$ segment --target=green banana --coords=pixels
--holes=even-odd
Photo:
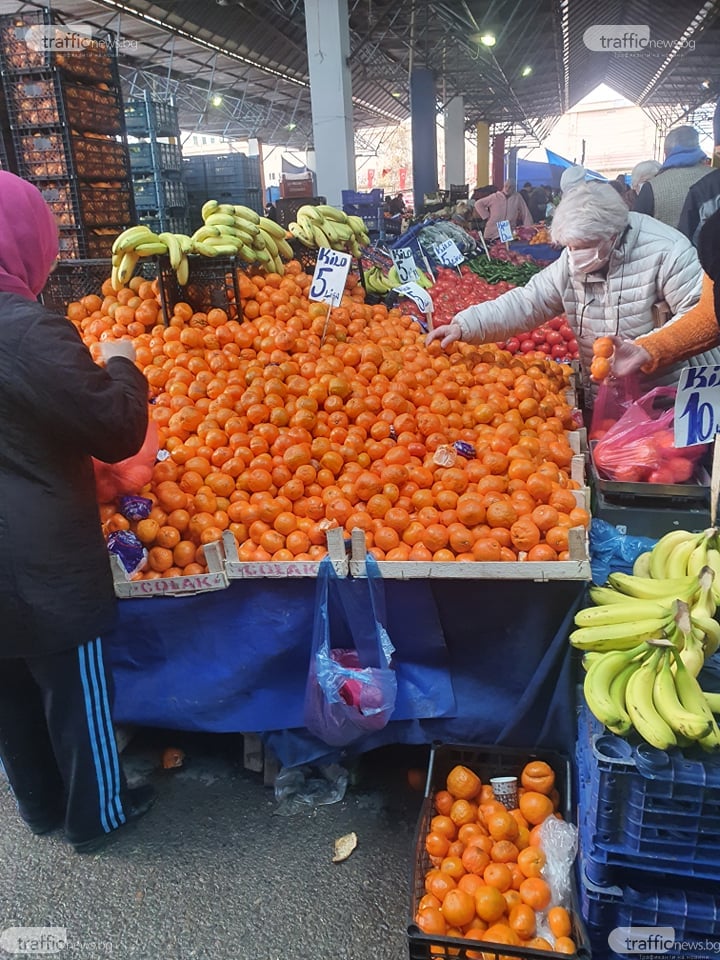
[[[202,242],[211,237],[217,237],[221,236],[219,226],[207,225],[200,228],[192,235],[191,240],[193,242]]]
[[[315,207],[319,214],[326,219],[333,220],[339,223],[346,224],[348,221],[348,215],[342,210],[326,204],[322,204]]]
[[[158,239],[166,245],[171,266],[173,270],[177,270],[182,254],[182,250],[178,238],[172,233],[165,232],[158,235]]]
[[[611,686],[618,674],[632,664],[636,670],[640,664],[633,664],[635,658],[647,648],[645,644],[639,644],[626,651],[619,651],[602,654],[590,664],[585,675],[583,686],[585,698],[589,708],[596,718],[606,726],[617,726],[629,720],[624,704],[611,695]]]
[[[348,248],[353,257],[359,260],[362,255],[362,251],[360,247],[356,238],[354,238],[348,242]],[[365,244],[369,244],[369,239],[370,238],[366,237],[361,241]]]
[[[233,215],[222,213],[213,213],[205,219],[205,224],[211,226],[224,226],[235,227],[235,216]]]
[[[274,221],[260,215],[258,223],[261,229],[272,236],[277,240],[284,240],[286,236],[286,230],[281,225]]]
[[[669,579],[668,566],[671,556],[678,546],[691,542],[695,545],[698,541],[696,536],[684,530],[673,530],[660,538],[651,551],[650,564],[650,574],[653,579]],[[680,576],[687,575],[685,570]]]
[[[203,205],[201,209],[201,216],[204,222],[207,218],[218,210],[219,204],[217,200],[207,200]]]
[[[235,208],[233,204],[224,203],[226,204],[219,204],[216,212],[220,213],[229,215],[234,216],[235,212]]]
[[[273,257],[278,256],[278,249],[276,241],[271,234],[261,229],[259,236],[264,240],[264,248],[268,250]]]
[[[698,740],[707,735],[711,730],[711,723],[704,712],[688,711],[679,699],[675,683],[675,677],[671,668],[671,653],[669,651],[661,653],[659,668],[655,676],[653,691],[653,704],[660,715],[675,732],[691,740]]]
[[[189,280],[189,263],[187,255],[183,252],[180,261],[176,270],[177,283],[182,287],[186,286]]]
[[[216,248],[208,244],[207,241],[199,241],[195,240],[193,244],[193,252],[209,257],[214,257],[218,255]]]
[[[664,618],[670,614],[669,603],[665,605],[653,600],[633,599],[621,604],[612,603],[600,606],[588,607],[581,610],[575,615],[575,625],[579,627],[589,627],[597,625],[626,624],[646,618]]]
[[[251,263],[256,261],[256,252],[250,245],[243,243],[238,247],[238,254],[245,262]]]
[[[367,231],[366,226],[361,217],[354,215],[348,215],[347,220],[348,223],[351,227],[356,235],[365,236],[367,235]]]
[[[647,551],[640,554],[636,559],[633,565],[633,575],[646,578],[651,576],[650,571],[650,562],[651,552]]]
[[[182,254],[186,254],[190,252],[192,248],[192,239],[188,236],[184,234],[177,234],[176,237],[180,246]]]
[[[700,586],[697,578],[687,576],[671,579],[664,578],[660,579],[645,578],[619,572],[609,574],[608,584],[613,588],[627,595],[640,599],[653,599],[658,600],[691,597],[699,592]]]
[[[690,558],[694,551],[697,544],[696,540],[690,539],[677,545],[671,552],[666,563],[666,568],[667,574],[670,579],[689,575],[688,564]]]
[[[157,256],[165,254],[168,252],[167,244],[158,240],[137,244],[134,249],[135,253],[142,257],[149,256]]]
[[[117,270],[117,280],[121,287],[127,286],[134,273],[140,255],[132,249],[124,253],[122,260]]]
[[[709,708],[714,715],[720,713],[720,693],[714,693],[703,691],[704,698]]]
[[[285,239],[277,239],[276,243],[278,250],[278,254],[288,260],[293,259],[294,255],[293,249]]]
[[[313,236],[315,243],[318,248],[331,246],[331,244],[321,227],[317,225],[313,225],[312,230]]]
[[[299,223],[302,218],[306,218],[313,222],[317,223],[319,225],[322,223],[323,217],[318,211],[318,207],[307,204],[300,207],[299,208],[296,214],[296,219]]]
[[[284,275],[285,271],[285,266],[282,260],[278,254],[274,258],[274,271],[280,275]]]
[[[708,750],[720,746],[720,731],[704,694],[697,680],[686,667],[680,654],[675,653],[675,684],[679,700],[685,709],[693,713],[698,713],[707,718],[711,725],[711,731],[698,742]]]
[[[114,254],[123,254],[127,251],[133,249],[136,245],[144,240],[156,237],[148,227],[144,225],[138,225],[129,228],[121,233],[114,241],[111,252]]]
[[[289,232],[305,246],[310,248],[314,247],[314,241],[312,238],[312,234],[308,235],[301,224],[297,222],[291,222],[288,226]]]
[[[649,656],[630,677],[627,684],[625,699],[628,713],[635,729],[647,742],[659,749],[665,750],[677,744],[677,740],[674,730],[659,713],[654,705],[653,694],[656,671],[659,659],[664,655],[658,650]]]
[[[234,215],[245,221],[248,221],[257,226],[260,222],[260,216],[257,212],[246,206],[242,205],[234,205]]]

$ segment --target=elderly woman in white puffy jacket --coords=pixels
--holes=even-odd
[[[568,192],[557,208],[552,225],[552,240],[566,247],[558,259],[533,277],[526,286],[515,288],[495,300],[467,308],[455,315],[452,322],[428,333],[427,344],[439,338],[443,348],[458,340],[470,343],[491,343],[530,331],[546,320],[564,311],[578,341],[580,362],[587,383],[595,339],[602,336],[620,336],[629,340],[651,332],[663,321],[671,321],[698,304],[704,275],[693,246],[680,232],[648,216],[632,213],[615,190],[606,183],[586,183]],[[644,376],[645,386],[674,382],[679,374],[679,364],[658,374]],[[694,362],[720,363],[720,350],[700,355]]]

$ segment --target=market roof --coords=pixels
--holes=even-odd
[[[720,94],[720,0],[590,0],[349,0],[354,122],[356,130],[395,125],[410,115],[408,76],[412,65],[428,66],[436,76],[440,107],[456,95],[463,94],[468,129],[482,119],[526,142],[544,140],[557,118],[602,82],[668,123]],[[121,38],[120,57],[123,78],[129,93],[149,87],[161,98],[174,96],[180,108],[183,129],[243,139],[257,136],[265,142],[301,148],[313,144],[303,1],[299,0],[53,0],[52,9],[61,19],[88,22],[114,31]],[[605,24],[648,24],[654,49],[590,50],[585,42],[586,30],[600,19]],[[0,14],[43,7],[42,1],[0,0]],[[479,39],[491,32],[496,40],[488,47]]]

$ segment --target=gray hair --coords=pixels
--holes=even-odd
[[[553,242],[564,245],[589,241],[601,241],[623,232],[628,222],[628,209],[623,199],[608,183],[592,182],[575,187],[564,196],[556,210],[552,222],[551,233]]]
[[[560,190],[564,193],[570,189],[581,184],[585,181],[586,173],[584,166],[580,165],[574,165],[564,169],[560,182]]]
[[[662,166],[661,162],[654,160],[648,160],[637,163],[631,173],[631,187],[635,190],[645,182],[652,179],[658,173]]]
[[[682,150],[692,150],[699,147],[699,136],[698,132],[694,127],[687,125],[683,125],[670,130],[666,136],[664,143],[664,150],[666,155]]]

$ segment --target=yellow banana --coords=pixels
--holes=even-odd
[[[348,215],[342,210],[331,205],[324,204],[313,207],[320,215],[320,216],[327,220],[332,220],[342,224],[347,224],[348,220]]]
[[[120,287],[127,286],[134,273],[139,257],[139,255],[133,250],[129,250],[124,254],[117,271],[117,277]]]
[[[692,544],[685,558],[685,565],[690,552],[699,541],[699,536],[684,530],[673,530],[661,537],[651,551],[650,563],[650,573],[653,579],[667,579],[687,575],[687,570],[683,569],[681,573],[670,573],[670,564],[676,550],[682,545]],[[672,569],[677,570],[680,566],[676,558]]]
[[[186,286],[189,280],[189,263],[187,255],[184,252],[182,255],[176,271],[176,275],[178,283],[182,287]]]
[[[219,204],[217,200],[207,200],[203,205],[201,209],[201,216],[204,222],[207,218],[207,217],[214,213],[218,210]]]
[[[155,236],[146,225],[138,225],[129,228],[121,233],[113,243],[111,252],[114,254],[122,254],[134,248],[139,243]]]
[[[212,213],[205,221],[206,225],[215,226],[224,226],[235,227],[235,216],[233,215],[222,213]]]
[[[658,650],[649,656],[629,678],[625,695],[626,708],[635,729],[647,742],[659,749],[665,750],[678,743],[675,732],[657,710],[653,700],[653,694],[657,665],[663,653]]]
[[[242,205],[234,205],[234,210],[235,216],[243,220],[246,220],[256,225],[260,224],[260,215],[250,208]]]
[[[288,260],[293,259],[294,255],[293,249],[287,241],[283,239],[284,240],[278,240],[276,241],[278,252],[278,254]]]
[[[281,225],[274,221],[260,215],[258,224],[265,232],[270,234],[275,240],[284,240],[286,236],[286,231]]]
[[[671,654],[669,650],[661,654],[659,667],[655,677],[653,692],[653,704],[660,715],[675,732],[691,740],[697,740],[707,735],[711,730],[711,723],[704,711],[687,710],[679,699],[675,682],[675,676],[671,669]]]

